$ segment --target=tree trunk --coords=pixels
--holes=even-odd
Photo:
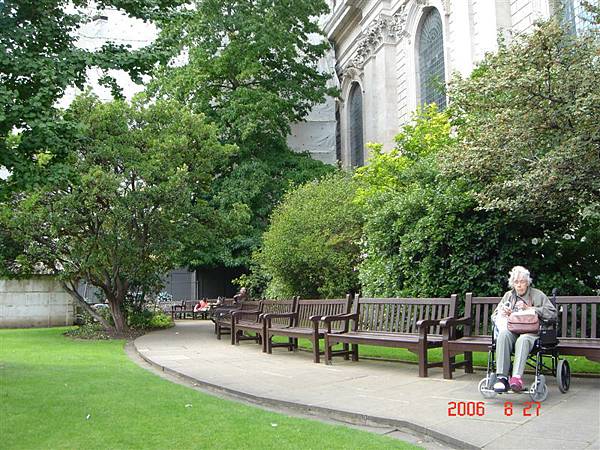
[[[95,319],[108,331],[116,331],[114,327],[111,326],[109,322],[104,319],[100,314],[89,305],[86,301],[77,291],[77,282],[73,281],[69,281],[69,284],[63,281],[62,280],[61,284],[64,289],[74,298],[83,309]]]
[[[129,331],[122,308],[124,301],[124,295],[123,298],[119,298],[115,296],[116,297],[109,297],[108,299],[109,305],[111,312],[115,325],[115,329],[116,333],[120,335],[128,331]]]

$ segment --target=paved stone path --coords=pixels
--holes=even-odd
[[[600,378],[572,378],[570,391],[561,395],[554,378],[548,378],[549,394],[536,416],[536,407],[531,408],[529,417],[524,415],[524,408],[530,399],[528,394],[503,395],[485,402],[483,416],[449,417],[449,402],[480,402],[484,400],[476,389],[483,372],[468,375],[458,371],[453,380],[443,380],[441,368],[430,369],[430,378],[418,378],[416,365],[367,360],[356,362],[334,359],[334,365],[314,364],[308,352],[289,352],[284,349],[274,349],[273,355],[262,354],[259,346],[247,340],[238,346],[230,346],[229,335],[219,342],[214,335],[212,323],[208,321],[178,321],[174,328],[151,333],[137,339],[134,343],[137,352],[147,361],[165,371],[184,377],[198,385],[228,393],[259,404],[360,424],[383,426],[419,433],[424,436],[430,436],[452,447],[498,449],[600,449]],[[513,415],[505,415],[504,401],[513,402]]]

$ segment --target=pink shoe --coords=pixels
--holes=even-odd
[[[510,378],[509,383],[510,387],[514,392],[518,392],[522,391],[524,386],[523,381],[521,376],[514,376]]]

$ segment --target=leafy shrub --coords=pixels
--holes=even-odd
[[[520,256],[527,254],[527,246],[519,235],[530,233],[525,224],[520,227],[509,224],[501,214],[479,211],[475,199],[452,184],[445,185],[440,182],[435,186],[417,186],[399,193],[387,193],[370,202],[369,215],[365,225],[363,248],[364,259],[360,266],[360,277],[365,295],[433,297],[473,291],[480,295],[501,295],[505,285],[506,274],[515,261],[521,261]]]
[[[547,291],[556,286],[564,294],[589,294],[600,289],[600,180],[599,135],[600,109],[600,85],[596,82],[600,71],[598,9],[596,5],[588,15],[596,23],[585,32],[576,36],[555,20],[537,24],[534,32],[514,39],[509,45],[501,44],[498,53],[487,55],[470,78],[454,81],[450,93],[453,122],[456,126],[458,143],[440,157],[440,167],[446,177],[459,180],[469,186],[478,203],[477,208],[505,216],[508,227],[513,228],[515,238],[527,250],[517,254],[520,258],[513,263],[524,265],[537,274],[537,286]]]
[[[104,329],[100,323],[96,322],[97,323],[85,323],[74,329],[65,332],[65,335],[71,337],[79,339],[111,339],[110,335]]]
[[[154,329],[171,328],[169,327],[175,326],[173,322],[172,317],[162,312],[158,312],[153,314],[153,315],[149,322],[149,328]]]
[[[158,328],[168,328],[173,326],[172,318],[161,311],[151,311],[146,309],[142,311],[133,311],[129,313],[127,318],[128,322],[128,326],[134,329],[143,330]]]
[[[79,307],[76,314],[76,323],[80,325],[98,324],[98,321],[89,314],[83,308]],[[98,307],[100,308],[95,308],[97,313],[104,319],[108,321],[112,326],[114,323],[109,307]]]
[[[358,289],[358,274],[356,269],[359,259],[359,244],[363,220],[361,207],[354,200],[356,193],[356,184],[347,173],[339,172],[324,177],[320,180],[307,183],[286,194],[283,201],[275,210],[271,218],[271,224],[264,236],[264,243],[261,251],[255,254],[255,259],[268,278],[267,296],[286,297],[297,295],[307,298],[314,297],[338,297]]]

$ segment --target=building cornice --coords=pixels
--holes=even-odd
[[[406,31],[406,20],[407,18],[406,5],[402,5],[393,15],[382,13],[374,20],[366,30],[360,32],[353,45],[356,49],[353,56],[349,61],[337,70],[342,77],[352,68],[362,71],[367,60],[384,44],[394,44],[408,35]]]

